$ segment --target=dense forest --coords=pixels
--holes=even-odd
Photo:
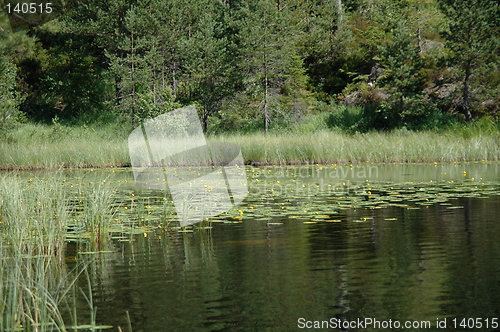
[[[500,13],[498,0],[126,0],[72,1],[61,7],[59,15],[43,23],[26,20],[25,24],[11,24],[14,19],[3,11],[0,21],[0,128],[5,131],[17,123],[29,121],[80,125],[116,121],[132,126],[143,120],[183,105],[196,104],[205,130],[209,132],[268,130],[291,126],[310,116],[324,114],[327,124],[354,131],[385,130],[394,128],[425,129],[443,126],[452,121],[473,121],[480,116],[498,120],[500,107]]]

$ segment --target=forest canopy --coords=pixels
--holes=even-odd
[[[328,125],[353,131],[386,130],[401,127],[412,129],[427,129],[446,125],[450,121],[469,121],[486,116],[498,121],[500,105],[500,9],[497,0],[324,0],[308,1],[286,0],[91,0],[69,2],[59,16],[43,24],[32,24],[19,28],[10,26],[9,17],[4,10],[0,19],[0,128],[7,129],[17,121],[58,122],[69,124],[84,124],[119,120],[134,126],[144,120],[183,105],[196,104],[205,130],[214,132],[238,130],[242,132],[287,127],[310,115],[324,113]]]

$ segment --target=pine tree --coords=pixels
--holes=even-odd
[[[202,8],[197,17],[193,19],[193,31],[180,41],[185,75],[186,92],[183,97],[188,101],[200,104],[199,111],[202,124],[204,131],[208,129],[209,118],[218,112],[222,99],[230,95],[234,90],[232,65],[234,64],[234,59],[229,52],[229,41],[225,34],[224,27],[224,13],[229,9],[227,5],[210,1],[198,3]]]
[[[498,60],[498,54],[500,43],[498,36],[500,35],[500,12],[498,2],[494,0],[441,0],[440,2],[442,9],[449,21],[449,30],[442,34],[446,37],[446,45],[451,51],[450,63],[458,68],[460,73],[459,78],[462,84],[460,101],[458,109],[462,112],[467,121],[472,121],[471,102],[473,95],[471,87],[474,84],[476,71],[482,66]]]
[[[289,24],[289,11],[280,6],[280,2],[269,0],[258,0],[248,3],[240,9],[240,30],[242,62],[241,64],[246,76],[245,84],[246,90],[256,101],[256,105],[262,110],[263,126],[267,134],[273,114],[273,110],[276,110],[277,97],[288,77],[288,72],[293,64],[293,57],[296,53],[296,47],[294,43],[296,35],[295,26]]]

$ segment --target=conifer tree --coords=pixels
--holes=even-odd
[[[449,30],[443,33],[446,39],[446,45],[451,51],[450,63],[458,68],[460,73],[457,78],[461,81],[461,95],[458,108],[462,113],[467,121],[471,121],[473,117],[471,110],[471,102],[473,98],[472,86],[476,79],[475,75],[480,67],[499,60],[498,54],[500,43],[500,11],[498,2],[494,0],[441,0],[440,3],[444,13],[449,20]]]
[[[296,36],[295,25],[288,24],[292,12],[290,8],[286,9],[281,6],[279,1],[265,0],[248,1],[248,3],[240,9],[240,33],[242,49],[241,65],[246,77],[245,81],[246,91],[255,99],[257,107],[262,110],[263,123],[264,131],[268,132],[273,113],[276,109],[277,97],[287,79],[289,72],[294,70],[293,65],[302,65],[302,61],[293,61],[296,50],[295,40]]]

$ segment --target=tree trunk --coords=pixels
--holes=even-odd
[[[471,74],[472,60],[473,59],[469,58],[466,63],[465,70],[465,75],[463,85],[462,106],[462,110],[466,118],[467,123],[472,121],[472,116],[470,110],[470,103],[469,98],[470,100],[469,83]]]
[[[156,64],[154,61],[153,66],[153,104],[155,105],[155,109],[158,102],[157,93],[157,75],[156,68]]]
[[[203,132],[206,133],[208,128],[208,121],[209,111],[208,104],[206,101],[204,104],[204,110],[202,116],[202,124]]]
[[[132,128],[135,128],[137,124],[136,113],[136,106],[135,73],[135,58],[134,39],[134,35],[132,31],[131,36],[131,80],[132,88],[131,95],[132,99],[131,116],[131,122]]]
[[[265,131],[266,135],[268,133],[269,123],[269,110],[268,106],[269,96],[268,65],[267,60],[268,62],[267,49],[267,21],[265,26],[264,47],[263,57],[264,71],[265,76],[264,77],[264,123]]]
[[[266,66],[265,81],[265,86],[264,105],[264,121],[265,131],[266,135],[268,133],[269,123],[269,118],[268,99],[268,92],[269,94],[268,87],[268,83],[267,68]]]
[[[175,62],[174,65],[172,69],[172,93],[174,98],[178,97],[177,96],[177,82],[176,77]]]
[[[420,24],[417,29],[417,33],[418,43],[419,53],[422,54],[423,52],[423,47],[421,35],[421,29]]]
[[[338,17],[337,22],[337,30],[341,30],[343,26],[343,11],[342,0],[337,0],[337,13]]]
[[[422,35],[421,37],[422,31],[420,17],[420,8],[417,3],[416,11],[417,19],[417,35],[419,52],[421,55],[423,52]]]

